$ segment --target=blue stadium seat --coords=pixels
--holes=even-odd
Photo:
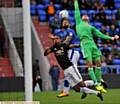
[[[68,11],[70,16],[74,16],[74,10],[70,10]]]
[[[39,4],[37,6],[37,10],[43,10],[47,7],[45,5]]]
[[[112,11],[112,14],[116,15],[118,11],[117,9],[116,9]]]
[[[96,14],[96,11],[94,10],[88,10],[88,15]]]
[[[120,59],[113,59],[113,64],[116,65],[120,65]]]
[[[111,49],[113,48],[109,46],[107,47],[109,51],[113,50]]]
[[[46,12],[43,10],[38,10],[38,14],[41,15],[46,15]]]
[[[87,14],[87,10],[82,10],[80,11],[81,15]]]
[[[46,4],[50,4],[50,0],[43,0],[43,3]]]
[[[109,15],[108,18],[108,20],[112,20],[112,15]]]
[[[115,3],[120,3],[120,0],[114,0]]]
[[[30,10],[31,16],[35,16],[36,14],[36,5],[30,5]]]
[[[118,25],[120,28],[120,21],[118,21]]]
[[[47,19],[47,15],[45,11],[43,10],[38,10],[38,13],[39,19],[41,22],[45,22]]]
[[[70,16],[68,18],[70,22],[73,22],[74,21],[74,17]]]
[[[112,15],[112,11],[110,10],[104,10],[104,13],[107,15]]]
[[[101,0],[99,1],[103,4],[105,4],[106,0]]]
[[[39,15],[39,21],[44,22],[46,22],[47,18],[46,15]]]
[[[61,5],[59,4],[54,4],[55,9],[60,10],[61,9]]]
[[[94,26],[98,28],[99,30],[102,26],[102,23],[100,22],[94,22]]]
[[[118,47],[119,52],[120,51],[120,47]]]
[[[50,23],[54,20],[54,16],[51,16],[49,19],[49,23]]]
[[[80,66],[81,65],[85,65],[85,61],[83,59],[79,59]]]
[[[57,10],[56,13],[57,16],[59,16],[59,14],[60,10]]]
[[[120,2],[118,3],[116,3],[115,6],[118,10],[120,7]]]

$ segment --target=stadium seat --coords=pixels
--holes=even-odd
[[[112,11],[110,10],[104,10],[104,13],[107,15],[112,15]]]
[[[96,11],[94,10],[88,10],[88,15],[96,14]]]
[[[111,49],[113,48],[109,46],[107,47],[109,51],[113,50]]]
[[[44,22],[47,20],[47,16],[45,11],[43,10],[38,10],[39,21]]]
[[[114,0],[115,3],[120,3],[120,0]]]
[[[57,16],[59,16],[60,10],[57,10],[56,13]]]
[[[82,59],[79,59],[79,61],[80,65],[84,65],[85,63],[86,62]]]
[[[112,14],[115,15],[117,14],[118,10],[116,9],[112,11]]]
[[[36,5],[30,5],[30,10],[31,16],[35,16],[36,14]]]
[[[116,65],[120,65],[120,59],[113,59],[113,64]]]
[[[70,16],[74,16],[74,10],[70,10],[68,11]]]
[[[105,4],[106,0],[101,0],[99,1],[103,4]]]
[[[47,18],[46,15],[39,15],[39,21],[44,22],[46,22]]]
[[[120,28],[120,21],[118,21],[118,25]]]
[[[37,10],[44,10],[46,8],[45,5],[39,4],[37,6]]]
[[[81,15],[87,14],[87,10],[82,10],[80,11]]]
[[[55,9],[60,10],[61,9],[61,5],[59,4],[54,4]]]
[[[68,18],[70,22],[73,22],[74,21],[74,17],[70,16]]]
[[[98,28],[99,29],[101,29],[102,25],[102,23],[100,22],[94,22],[94,26]]]
[[[115,3],[115,6],[118,10],[120,7],[120,1],[119,3]]]
[[[46,4],[50,4],[50,0],[43,0],[43,3]]]
[[[43,10],[38,10],[38,15],[46,15],[46,12]]]

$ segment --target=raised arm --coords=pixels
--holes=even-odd
[[[120,36],[116,35],[113,37],[105,35],[99,31],[99,30],[94,27],[93,29],[93,33],[97,36],[101,38],[106,39],[112,40],[119,39],[119,37]]]
[[[80,24],[80,23],[82,20],[80,14],[79,5],[78,4],[78,0],[74,0],[75,15],[74,14],[75,17],[76,25]]]

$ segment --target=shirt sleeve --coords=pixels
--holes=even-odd
[[[97,29],[94,27],[93,28],[93,34],[99,37],[104,39],[108,39],[111,40],[113,38],[102,33]]]
[[[51,52],[54,52],[54,46],[53,46],[51,47],[50,48]]]
[[[81,21],[82,23],[81,15],[80,17],[80,12],[78,2],[77,0],[75,2],[74,0],[75,13],[75,17],[76,25],[80,24]]]

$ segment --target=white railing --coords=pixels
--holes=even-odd
[[[105,74],[109,73],[110,70],[111,74],[114,70],[116,70],[116,74],[120,74],[120,65],[105,65],[107,66],[102,66],[102,70],[103,74]],[[78,66],[78,67],[80,71],[80,72],[85,73],[85,69],[87,69],[87,66],[85,65],[82,65]],[[95,66],[94,65],[94,67],[95,67]]]
[[[6,48],[9,48],[7,49],[8,51],[9,57],[13,68],[16,76],[23,76],[23,67],[22,63],[20,59],[20,57],[15,46],[12,36],[9,29],[7,25],[7,23],[4,17],[5,16],[2,17],[6,32]]]

